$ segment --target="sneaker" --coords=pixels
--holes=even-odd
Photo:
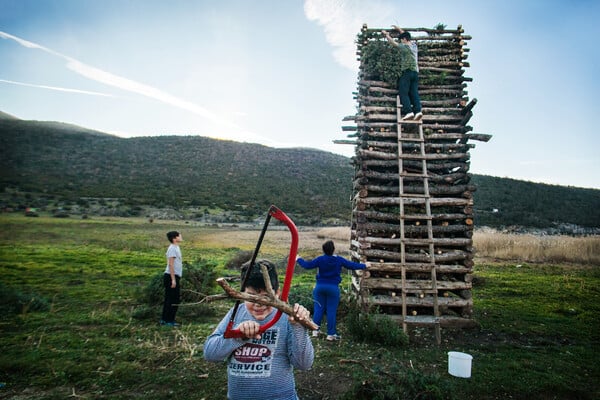
[[[179,323],[173,322],[168,322],[163,325],[165,325],[171,327],[179,327],[180,325]]]
[[[412,112],[407,114],[403,117],[402,116],[402,120],[412,120],[414,117],[414,112],[413,114]]]
[[[335,334],[333,335],[327,335],[326,341],[336,341],[341,340],[341,337],[339,335]]]
[[[319,335],[319,331],[317,330],[313,330],[312,333],[312,337],[318,337]]]
[[[423,113],[421,112],[419,112],[415,114],[414,119],[415,120],[421,120],[423,117]]]
[[[164,325],[167,323],[165,321],[161,319],[159,323],[160,325]]]

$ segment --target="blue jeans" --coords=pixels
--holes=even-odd
[[[398,82],[398,87],[400,99],[402,106],[402,114],[405,115],[412,112],[415,113],[421,112],[422,108],[418,91],[418,85],[419,79],[417,71],[407,70],[402,73],[402,74]]]
[[[336,316],[340,298],[340,292],[338,284],[317,283],[315,289],[313,290],[314,306],[314,322],[320,326],[322,321],[323,315],[327,314],[327,335],[337,335],[336,326]]]

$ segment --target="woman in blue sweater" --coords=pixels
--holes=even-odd
[[[342,279],[341,276],[342,267],[352,270],[366,269],[366,264],[353,262],[334,254],[335,248],[333,241],[329,240],[324,243],[322,247],[324,254],[310,261],[306,261],[298,257],[297,262],[302,268],[309,269],[319,268],[316,277],[316,285],[313,291],[314,305],[314,321],[317,325],[321,325],[323,314],[327,314],[327,341],[333,341],[341,339],[336,330],[336,316],[340,298],[340,292],[339,285]],[[313,336],[318,336],[319,331],[313,331]]]

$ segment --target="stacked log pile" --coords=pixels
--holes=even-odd
[[[399,157],[404,171],[419,173],[422,167],[419,143],[398,141],[397,88],[375,76],[369,76],[363,67],[362,48],[370,42],[385,40],[380,29],[370,29],[364,24],[357,41],[357,54],[361,62],[356,95],[357,113],[344,119],[356,123],[342,128],[351,140],[337,140],[336,143],[355,144],[351,251],[354,259],[368,263],[368,270],[354,277],[354,288],[363,307],[377,309],[406,324],[408,315],[433,319],[442,326],[472,325],[472,274],[474,250],[472,245],[473,225],[473,193],[477,188],[469,181],[469,150],[475,147],[469,140],[489,141],[490,135],[472,133],[469,125],[476,99],[469,100],[466,83],[473,79],[464,76],[469,50],[463,46],[469,38],[460,26],[455,30],[416,28],[405,28],[419,44],[419,90],[424,114],[422,125],[425,140],[426,162],[431,224],[434,249],[433,259],[422,243],[428,240],[428,222],[417,219],[406,219],[400,223],[400,183],[404,194],[423,193],[424,179],[399,174]],[[404,214],[423,205],[424,199],[417,197],[403,200]],[[417,124],[403,125],[401,129],[409,135],[417,129]],[[432,263],[435,269],[435,291],[431,291]]]

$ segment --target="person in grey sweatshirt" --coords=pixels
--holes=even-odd
[[[204,345],[204,357],[208,362],[227,362],[228,384],[227,398],[231,400],[258,399],[298,400],[293,369],[309,370],[314,362],[314,349],[307,330],[296,321],[310,319],[310,313],[306,308],[298,304],[294,305],[295,317],[282,317],[272,326],[260,335],[259,331],[261,324],[271,320],[277,311],[275,308],[246,301],[240,305],[234,319],[234,329],[239,329],[243,334],[244,338],[225,338],[224,334],[234,308],[229,311],[206,341]],[[250,294],[266,294],[266,286],[259,265],[265,265],[268,270],[272,288],[279,296],[279,285],[275,266],[269,260],[258,260],[246,281],[244,292]],[[242,266],[242,279],[249,266],[249,262]]]

